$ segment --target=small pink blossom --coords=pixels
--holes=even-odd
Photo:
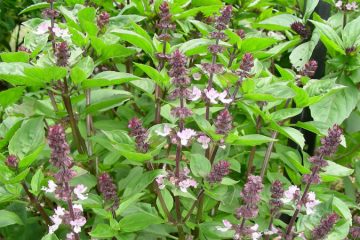
[[[256,224],[251,227],[250,228],[253,232],[252,231],[251,236],[252,240],[257,240],[261,238],[262,235],[263,234],[257,231],[259,226],[260,225]]]
[[[182,145],[184,146],[188,145],[188,143],[191,138],[196,136],[197,135],[195,131],[191,129],[185,129],[177,133],[177,135],[180,139]]]
[[[209,145],[209,144],[211,140],[210,138],[204,135],[202,135],[198,137],[197,141],[201,144],[202,144],[202,148],[204,149],[208,149]]]
[[[218,226],[215,228],[219,231],[224,232],[228,231],[232,228],[232,224],[227,220],[225,219],[222,221],[224,226],[222,227],[223,226]]]
[[[186,179],[180,182],[179,183],[180,190],[183,192],[187,192],[187,190],[189,187],[193,187],[196,188],[197,186],[197,182],[194,180],[189,178],[187,179]]]
[[[226,98],[228,94],[228,92],[226,91],[224,91],[218,95],[218,99],[223,103],[226,104],[228,104],[232,102],[232,99],[230,98]]]
[[[81,211],[82,212],[83,212],[83,208],[82,205],[78,204],[74,204],[73,207],[73,209],[77,209]]]
[[[164,189],[165,187],[164,178],[168,175],[166,174],[161,174],[157,176],[155,180],[158,185],[159,189]]]
[[[74,189],[74,193],[77,197],[80,200],[84,200],[88,198],[88,195],[87,194],[83,194],[86,192],[87,188],[87,187],[82,184],[77,185]]]
[[[49,31],[50,23],[48,22],[44,22],[40,24],[37,29],[35,33],[38,34],[44,34],[48,32]]]
[[[202,95],[202,93],[200,89],[196,87],[193,87],[192,91],[189,97],[189,100],[194,101],[196,101],[200,99]]]
[[[75,236],[73,232],[71,232],[67,234],[66,237],[67,240],[71,240],[75,239]]]
[[[219,93],[213,88],[209,89],[211,90],[205,89],[204,92],[206,96],[206,97],[211,101],[209,102],[215,104],[218,103],[216,99],[219,97]]]
[[[285,203],[288,203],[294,200],[295,199],[297,194],[300,190],[297,186],[293,185],[289,187],[284,193],[284,198],[281,200]]]
[[[48,187],[43,186],[41,189],[47,193],[52,193],[56,191],[57,185],[53,180],[49,180],[48,183]]]
[[[84,217],[80,217],[72,221],[70,221],[70,225],[73,227],[73,231],[76,233],[80,233],[81,231],[81,227],[85,225],[86,223],[86,218]]]
[[[338,1],[335,3],[335,7],[341,10],[343,5],[343,2],[342,1]]]
[[[55,214],[55,215],[59,216],[63,216],[65,213],[65,209],[59,206],[56,206],[58,207],[54,210]]]
[[[314,192],[309,192],[307,196],[307,199],[305,204],[306,212],[309,215],[313,213],[314,213],[314,209],[319,203],[320,205],[320,200],[319,202],[316,198],[316,196]]]
[[[157,135],[164,137],[168,136],[171,132],[171,128],[166,124],[165,124],[162,131],[158,130],[155,131]]]
[[[53,233],[58,229],[62,222],[62,220],[60,216],[55,214],[56,215],[50,216],[50,218],[54,224],[50,226],[49,227],[49,234],[52,234]]]
[[[353,3],[349,3],[345,5],[346,10],[351,11],[357,10],[358,8],[358,6],[356,2],[351,2]]]

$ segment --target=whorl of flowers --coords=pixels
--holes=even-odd
[[[109,23],[110,19],[110,14],[108,12],[104,11],[105,12],[102,12],[98,15],[97,20],[97,25],[99,29],[102,29]]]
[[[49,226],[49,233],[52,233],[57,230],[62,223],[70,226],[73,231],[69,233],[74,239],[79,239],[78,233],[81,232],[81,227],[85,225],[86,219],[83,215],[83,210],[81,205],[77,204],[72,204],[72,200],[83,200],[87,199],[87,187],[81,184],[80,184],[75,187],[71,187],[69,181],[77,174],[70,168],[74,165],[72,159],[70,156],[70,151],[68,143],[66,141],[64,128],[59,124],[49,127],[48,134],[48,144],[51,150],[51,157],[50,162],[60,170],[54,175],[56,183],[52,180],[48,180],[48,187],[42,187],[42,190],[48,193],[55,193],[55,196],[61,200],[67,202],[69,210],[66,210],[59,206],[55,209],[55,214],[49,218],[53,221],[53,225]]]
[[[243,205],[239,208],[236,210],[237,216],[237,218],[241,218],[248,219],[256,217],[258,213],[258,206],[257,206],[260,200],[260,195],[263,188],[262,180],[260,176],[258,176],[250,175],[247,180],[246,184],[244,186],[240,195],[241,195],[243,201]]]
[[[280,209],[283,204],[282,199],[284,195],[284,191],[283,184],[278,180],[277,180],[272,183],[270,191],[271,191],[271,200],[270,198],[271,213],[275,213]]]
[[[354,11],[358,9],[358,5],[357,2],[353,1],[354,2],[345,2],[340,0],[335,3],[335,7],[339,9],[339,10],[346,11]]]
[[[70,149],[68,144],[66,140],[66,137],[64,127],[59,124],[49,127],[48,136],[48,144],[52,151],[51,150],[51,155],[50,162],[55,166],[59,168],[64,167],[69,168],[73,165],[73,161],[69,154],[70,154]]]
[[[304,40],[305,39],[309,38],[311,33],[306,27],[303,23],[297,21],[297,22],[292,23],[290,27],[291,27],[291,29],[301,36]]]
[[[222,160],[217,163],[213,165],[212,169],[208,176],[208,181],[211,183],[218,183],[222,181],[222,179],[230,173],[230,164],[228,161]]]
[[[196,188],[197,187],[197,183],[190,175],[189,177],[190,171],[186,166],[185,168],[180,171],[179,172],[179,176],[177,177],[175,173],[170,171],[166,172],[165,174],[161,174],[157,176],[155,180],[158,185],[160,189],[164,189],[166,185],[166,184],[165,180],[177,187],[183,192],[187,192],[190,187]]]
[[[224,109],[218,114],[214,124],[215,124],[216,129],[216,133],[225,135],[229,133],[229,132],[232,128],[232,123],[233,119],[230,113],[227,109]]]
[[[215,23],[215,27],[218,31],[222,31],[226,29],[228,24],[229,24],[232,16],[232,6],[230,5],[226,5],[221,11],[221,15],[217,17],[216,18]]]
[[[341,130],[340,126],[335,124],[333,127],[328,130],[328,135],[321,139],[321,142],[322,146],[320,146],[318,150],[316,155],[309,158],[309,160],[312,164],[312,173],[303,175],[303,181],[307,183],[311,183],[316,184],[320,182],[320,178],[319,173],[322,168],[327,166],[328,164],[324,158],[324,157],[333,155],[337,150],[337,149],[341,142],[342,128]]]
[[[320,240],[325,238],[326,236],[331,230],[337,221],[338,219],[338,215],[335,213],[333,213],[322,219],[319,225],[313,229],[312,234],[313,239],[318,239]]]
[[[67,42],[64,41],[64,42],[57,43],[55,47],[55,51],[56,63],[58,66],[64,67],[68,65],[68,61],[70,57],[70,54]]]
[[[129,135],[135,137],[135,141],[137,150],[144,153],[148,151],[149,147],[149,145],[147,142],[147,135],[148,137],[147,131],[142,125],[142,124],[141,120],[135,117],[131,119],[128,124],[128,129],[129,127],[130,131]]]
[[[310,77],[310,78],[314,76],[318,67],[318,64],[316,60],[311,60],[307,63],[306,63],[302,70],[299,73],[300,75]]]
[[[171,13],[170,15],[169,7],[168,3],[165,1],[160,5],[159,10],[160,10],[159,15],[160,19],[157,23],[156,25],[162,32],[159,37],[160,40],[165,41],[165,42],[170,40],[170,36],[168,33],[169,30],[173,30],[177,27],[176,26],[172,21],[171,19],[172,17]]]
[[[236,74],[242,77],[249,77],[251,71],[254,66],[254,58],[252,54],[250,53],[245,53],[240,64],[239,68],[240,69],[236,71]]]
[[[113,181],[111,177],[108,173],[102,173],[102,174],[98,176],[98,182],[99,190],[103,196],[105,201],[110,202],[112,202],[112,206],[111,209],[114,210],[119,206],[119,198],[117,194],[117,188]]]
[[[5,163],[9,168],[11,168],[16,169],[18,166],[18,160],[16,156],[14,155],[10,155],[6,158]]]
[[[57,18],[60,14],[57,10],[51,9],[45,9],[42,13],[42,15],[46,18]]]

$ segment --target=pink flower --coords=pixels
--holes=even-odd
[[[86,223],[86,218],[81,216],[81,217],[76,219],[72,221],[70,221],[70,225],[73,227],[73,231],[76,233],[80,233],[81,231],[81,227],[85,225]]]
[[[159,187],[159,189],[164,189],[165,187],[164,178],[168,175],[166,174],[161,174],[157,176],[155,180]]]
[[[202,135],[198,137],[197,141],[201,144],[202,144],[202,148],[204,149],[208,149],[209,145],[209,144],[211,140],[210,138],[204,135]]]
[[[201,90],[199,88],[195,87],[193,87],[192,91],[189,97],[189,100],[194,101],[196,101],[200,99],[202,94]]]
[[[44,22],[40,24],[37,29],[35,33],[38,34],[44,34],[48,32],[49,31],[50,23],[51,22]]]
[[[189,178],[187,179],[186,179],[180,182],[179,183],[180,190],[183,192],[187,192],[187,190],[189,187],[193,187],[196,188],[197,186],[197,182],[194,180]]]
[[[51,216],[50,218],[54,224],[50,226],[49,227],[49,234],[51,234],[55,232],[59,227],[62,222],[62,220],[60,216],[55,214],[56,215]]]
[[[87,188],[87,187],[82,184],[80,184],[76,186],[74,190],[74,194],[76,195],[79,200],[84,200],[88,198],[88,195],[87,194],[83,194],[86,192]]]
[[[256,224],[251,227],[250,228],[253,232],[252,231],[251,236],[252,240],[257,240],[261,238],[262,235],[263,234],[257,231],[259,226],[260,225]]]
[[[284,198],[281,200],[285,203],[288,203],[294,200],[298,194],[300,190],[297,186],[293,185],[289,187],[284,193]]]
[[[59,216],[63,216],[65,213],[65,209],[59,206],[57,206],[57,208],[53,211],[55,211],[55,215]]]
[[[204,92],[206,96],[210,101],[210,103],[216,104],[217,102],[217,100],[215,100],[219,97],[219,93],[213,88],[209,89],[211,90],[205,89]]]
[[[83,212],[83,208],[82,205],[78,204],[74,204],[73,207],[73,209],[77,209],[81,211],[82,212]]]
[[[337,1],[335,5],[335,7],[341,10],[342,10],[342,8],[343,2],[341,1]]]
[[[219,231],[224,232],[228,231],[232,228],[232,224],[227,220],[224,219],[222,222],[223,222],[224,227],[220,226],[218,226],[215,228]]]
[[[164,137],[168,136],[170,134],[171,130],[171,129],[168,125],[164,125],[163,130],[164,131],[157,130],[155,131],[157,135]]]
[[[353,11],[359,8],[358,7],[358,6],[356,2],[351,2],[353,3],[349,3],[345,5],[346,9],[349,11]]]
[[[67,234],[66,237],[67,240],[71,240],[75,239],[75,236],[73,232],[71,232]]]
[[[52,193],[56,191],[57,185],[53,180],[49,180],[48,183],[48,187],[43,186],[41,189],[47,193]]]
[[[314,212],[314,208],[321,202],[316,199],[316,196],[314,192],[309,192],[307,195],[307,199],[305,204],[306,212],[309,215],[313,213]]]
[[[232,99],[230,98],[226,98],[228,94],[228,92],[226,91],[224,91],[218,95],[218,99],[223,103],[226,104],[228,104],[232,102]]]
[[[177,135],[180,139],[181,140],[181,144],[185,146],[188,145],[189,140],[193,137],[197,135],[195,131],[191,129],[186,129],[182,130],[183,131],[177,133]]]

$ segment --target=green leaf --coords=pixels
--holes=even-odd
[[[301,23],[301,19],[293,15],[289,14],[281,14],[266,19],[258,23],[253,24],[255,28],[256,27],[259,27],[270,30],[289,30],[291,29],[290,25],[295,22],[300,21]]]
[[[310,106],[311,114],[314,120],[327,123],[329,127],[336,123],[341,124],[345,119],[349,117],[351,113],[358,103],[359,95],[358,91],[354,88],[348,87],[349,88],[343,89],[332,95],[328,96],[324,98],[319,102],[315,104]]]
[[[20,160],[19,164],[19,168],[22,169],[29,167],[33,162],[37,160],[37,158],[40,154],[44,148],[44,146],[46,145],[42,144],[31,153]]]
[[[166,189],[162,189],[161,192],[163,198],[166,206],[169,211],[171,212],[172,209],[174,204],[174,200],[170,192],[165,188]],[[163,217],[167,218],[167,216],[164,212],[160,203],[159,197],[158,199],[157,197],[156,202],[157,206],[159,210],[159,211]]]
[[[303,134],[298,130],[294,128],[285,126],[280,126],[276,124],[271,124],[271,128],[272,128],[276,131],[289,138],[299,145],[301,148],[302,150],[305,145],[305,140]]]
[[[13,177],[9,176],[2,176],[0,177],[0,181],[4,184],[13,184],[18,183],[25,179],[28,174],[30,170],[28,167],[27,169],[21,172],[17,175]]]
[[[360,16],[355,19],[348,23],[347,23],[342,32],[342,38],[344,43],[344,47],[347,48],[354,46],[358,46],[360,39],[360,27],[359,29],[360,23]]]
[[[328,164],[329,165],[323,168],[324,172],[321,172],[320,175],[325,182],[326,180],[326,178],[329,177],[343,177],[350,176],[354,171],[354,170],[343,166],[331,161],[327,161]]]
[[[276,141],[278,140],[262,135],[258,134],[250,134],[248,135],[242,136],[230,135],[227,137],[226,142],[231,144],[233,145],[252,146],[260,145],[264,143]]]
[[[339,36],[338,35],[329,25],[315,21],[311,21],[320,32],[321,38],[321,39],[324,43],[324,44],[330,46],[327,48],[331,48],[340,53],[345,54],[344,50],[343,49],[343,43]]]
[[[189,158],[190,158],[190,164],[191,172],[197,177],[201,177],[205,178],[210,173],[211,169],[211,165],[209,159],[208,159],[201,154],[191,154]]]
[[[144,212],[139,212],[128,215],[123,218],[119,221],[119,224],[121,231],[126,232],[134,232],[142,230],[153,224],[159,224],[163,223],[163,219],[156,215],[155,214],[143,211]]]
[[[42,173],[43,169],[39,168],[33,176],[31,182],[31,189],[32,193],[33,193],[37,196],[40,192],[42,184],[42,182],[44,179],[44,174]]]
[[[320,36],[318,32],[319,31],[314,31],[312,35],[311,40],[301,44],[294,49],[291,53],[289,57],[291,63],[298,71],[302,69],[306,63],[310,61],[313,52],[319,40]]]
[[[141,200],[139,199],[145,194],[143,193],[135,193],[137,194],[133,194],[128,198],[124,200],[122,200],[120,204],[118,209],[116,211],[116,216],[122,215],[123,213],[128,207],[137,202]]]
[[[22,96],[24,91],[25,87],[14,87],[7,90],[3,91],[0,92],[0,105],[4,108],[5,108],[10,105],[17,102]]]
[[[124,198],[127,198],[135,194],[140,192],[145,189],[148,185],[152,183],[157,176],[162,173],[163,173],[163,170],[159,170],[161,169],[157,170],[146,172],[139,176],[137,176],[137,181],[129,181],[131,182],[127,185],[123,195]]]
[[[79,84],[80,83],[91,75],[93,71],[95,66],[92,58],[88,56],[86,57],[81,59],[71,70],[71,71],[70,75],[72,80],[75,84]]]
[[[12,138],[9,143],[9,153],[15,155],[21,159],[25,156],[37,149],[44,141],[44,135],[45,135],[43,118],[32,118],[32,119],[25,121],[20,128],[16,132]]]
[[[302,109],[300,108],[288,108],[286,109],[281,109],[272,113],[271,114],[271,120],[275,121],[276,122],[281,121],[279,120],[284,120],[297,115],[301,113],[302,111]]]
[[[128,99],[131,98],[131,93],[130,93],[126,91],[114,89],[100,89],[92,91],[91,102],[90,107],[89,105],[86,109],[86,113],[89,113],[102,112],[123,104],[123,100],[124,101]],[[84,104],[85,106],[85,102],[81,102]]]
[[[186,42],[182,44],[181,45],[179,49],[179,50],[187,56],[195,55],[196,54],[205,53],[208,51],[207,49],[209,45],[213,43],[213,41],[212,40],[200,38],[201,39],[193,39]]]
[[[5,210],[0,210],[0,228],[15,224],[23,225],[23,222],[18,215],[13,212]]]
[[[116,231],[115,231],[107,224],[103,224],[101,223],[96,225],[95,229],[92,229],[92,231],[88,233],[91,237],[101,239],[108,239],[113,237],[116,235]]]
[[[223,6],[221,5],[214,5],[210,6],[203,6],[192,8],[190,9],[174,15],[174,19],[178,20],[180,19],[184,19],[191,16],[194,16],[200,12],[201,12],[206,16],[210,16],[215,13],[218,13],[220,8]]]
[[[141,78],[131,74],[123,72],[107,71],[105,71],[95,75],[92,79],[84,80],[81,85],[85,88],[98,87],[107,86],[111,86],[128,82],[135,80],[140,80]]]
[[[166,79],[160,74],[158,70],[150,66],[138,63],[136,63],[134,64],[138,67],[148,75],[157,85],[162,86],[162,88],[168,85],[168,80],[164,80]]]
[[[46,2],[39,2],[41,3],[37,3],[29,6],[22,10],[19,14],[19,15],[35,10],[47,8],[51,5],[50,4]]]
[[[95,37],[98,31],[97,25],[95,23],[96,14],[96,10],[95,9],[91,7],[81,9],[78,13],[78,17],[80,24],[81,28],[90,35]]]
[[[50,67],[36,67],[28,68],[24,69],[24,71],[25,75],[35,82],[37,82],[42,85],[43,85],[52,81],[55,81],[63,79],[67,74],[67,72],[66,68],[60,67],[52,66]]]
[[[305,22],[309,19],[312,13],[315,9],[319,2],[319,0],[306,0],[306,7],[303,19]]]
[[[28,53],[24,52],[4,52],[0,54],[1,58],[4,62],[21,62],[28,63],[30,58],[30,55]]]
[[[251,52],[260,51],[265,49],[271,46],[277,42],[277,40],[272,38],[264,38],[252,37],[248,37],[250,38],[245,38],[241,43],[241,49],[245,52]]]
[[[150,56],[154,58],[154,54],[155,50],[151,40],[150,41],[144,37],[137,33],[133,31],[120,29],[118,29],[111,32],[119,36],[120,36],[121,39],[128,42],[141,49]]]

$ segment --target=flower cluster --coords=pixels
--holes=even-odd
[[[128,128],[130,129],[130,136],[131,136],[135,137],[135,141],[137,150],[144,153],[148,151],[149,147],[149,145],[147,142],[147,138],[148,136],[147,131],[142,125],[142,124],[141,120],[135,117],[131,119],[128,124]]]
[[[70,57],[70,54],[67,42],[64,41],[64,42],[57,43],[55,49],[56,64],[59,66],[60,66],[64,67],[68,65],[68,61]]]
[[[176,26],[171,20],[172,16],[170,13],[168,4],[165,0],[160,6],[159,8],[160,12],[159,14],[160,18],[156,25],[162,32],[159,37],[159,39],[165,42],[170,40],[170,36],[168,33],[169,30],[173,30],[177,27]]]
[[[246,226],[244,226],[241,224],[232,224],[227,220],[223,220],[223,226],[217,226],[216,228],[217,230],[222,232],[226,232],[230,230],[234,230],[235,232],[234,236],[233,237],[234,240],[238,240],[243,239],[243,237],[249,236],[252,240],[256,240],[261,239],[262,233],[258,231],[258,224],[256,224],[250,227]]]
[[[359,239],[360,237],[360,216],[354,216],[353,219],[353,225],[350,229],[349,234],[352,239]]]
[[[41,35],[49,33],[52,31],[56,37],[64,39],[68,39],[71,36],[67,29],[64,29],[60,28],[56,23],[52,29],[50,21],[45,21],[38,26],[35,32],[35,34]]]
[[[186,166],[184,169],[179,172],[179,176],[177,177],[173,172],[169,171],[164,174],[161,174],[157,176],[155,180],[158,185],[160,189],[164,189],[166,185],[165,184],[165,179],[173,185],[177,187],[183,192],[187,192],[190,187],[196,188],[197,187],[197,183],[190,175],[189,177],[190,171]]]
[[[221,182],[224,177],[230,173],[230,164],[228,161],[222,160],[217,163],[213,165],[212,169],[208,176],[208,181],[211,183],[217,183]]]
[[[245,53],[240,64],[239,69],[235,73],[241,77],[245,78],[250,76],[250,73],[252,69],[254,66],[254,59],[253,55],[249,53]]]
[[[322,146],[317,150],[317,154],[309,158],[310,163],[311,161],[312,167],[312,173],[303,175],[303,181],[307,183],[314,184],[318,184],[320,181],[319,172],[322,168],[327,166],[328,164],[324,158],[326,156],[330,156],[334,154],[337,150],[337,149],[341,142],[342,130],[338,125],[334,125],[333,127],[328,130],[328,135],[321,139],[321,142]]]
[[[303,202],[301,202],[300,197],[300,190],[297,186],[291,185],[284,193],[284,197],[281,199],[283,203],[287,204],[288,203],[295,203],[295,205],[304,206],[307,214],[310,214],[314,213],[314,212],[315,207],[321,202],[316,199],[316,196],[314,192],[309,192],[306,197],[305,197]]]
[[[6,159],[5,164],[10,168],[17,169],[18,165],[18,160],[16,156],[14,155],[9,155]]]
[[[297,22],[292,23],[290,27],[291,27],[292,30],[298,34],[304,39],[308,39],[310,37],[311,33],[303,23],[297,21]]]
[[[110,15],[109,13],[104,11],[105,12],[102,12],[98,15],[97,20],[97,25],[99,29],[102,29],[109,23],[110,19]]]
[[[310,77],[310,78],[314,76],[318,67],[318,64],[316,60],[310,60],[309,62],[305,64],[303,68],[299,73],[300,75]]]
[[[243,201],[243,205],[235,211],[238,219],[242,218],[246,219],[250,219],[256,217],[258,213],[258,206],[257,206],[260,201],[260,195],[263,188],[262,180],[260,176],[258,176],[250,175],[247,180],[247,181],[242,190],[241,195]]]
[[[115,210],[118,208],[119,204],[119,198],[117,194],[117,188],[113,181],[111,177],[108,173],[102,173],[102,174],[98,176],[98,181],[99,191],[103,196],[105,201],[110,202],[111,202],[111,210]]]
[[[51,150],[51,155],[50,162],[60,170],[54,175],[56,183],[52,180],[48,180],[48,187],[42,187],[42,190],[48,193],[55,193],[56,197],[66,202],[67,202],[69,210],[67,211],[63,208],[58,206],[54,215],[50,217],[53,221],[53,225],[49,226],[49,232],[52,233],[57,230],[61,223],[71,226],[72,231],[69,235],[76,235],[81,231],[81,227],[85,225],[86,221],[85,217],[83,215],[83,210],[81,205],[77,204],[72,205],[72,200],[83,200],[87,199],[87,187],[82,184],[80,184],[75,187],[71,187],[69,181],[77,174],[71,168],[73,165],[73,161],[69,154],[70,154],[70,149],[68,144],[66,141],[64,128],[59,124],[50,127],[48,133],[48,144]]]
[[[339,9],[339,10],[346,11],[354,11],[358,9],[358,4],[354,1],[350,3],[351,2],[344,2],[340,0],[335,3],[335,7]]]
[[[279,210],[283,204],[282,200],[280,200],[284,197],[284,193],[283,184],[278,180],[277,180],[272,183],[270,191],[271,191],[271,195],[270,204],[271,208],[270,210],[272,214],[276,214]]]
[[[331,230],[337,221],[338,219],[338,215],[335,213],[333,213],[322,219],[319,225],[313,229],[312,234],[313,239],[318,239],[320,240],[325,238],[326,236]]]
[[[218,114],[216,119],[214,123],[216,128],[216,133],[226,135],[229,133],[232,128],[232,123],[233,119],[230,113],[227,109],[224,109]]]

